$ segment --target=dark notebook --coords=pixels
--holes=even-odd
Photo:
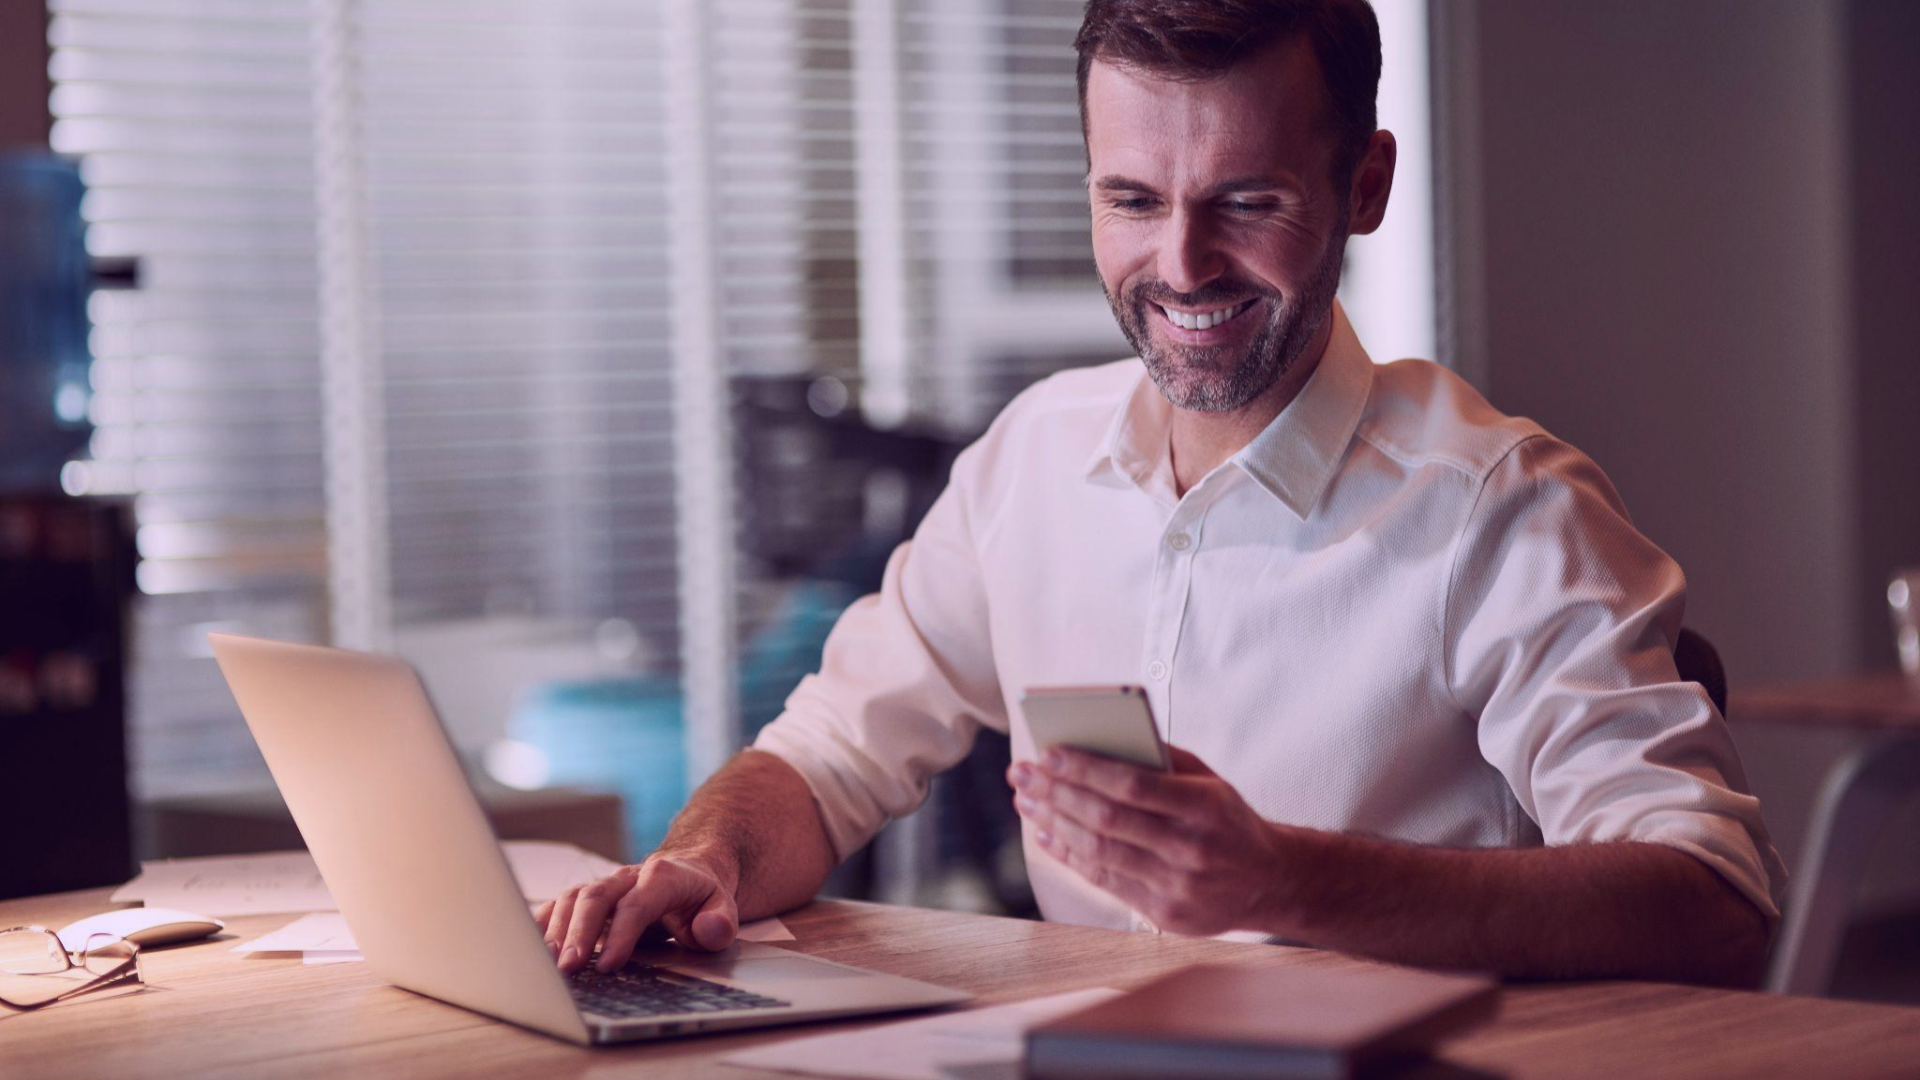
[[[1436,1040],[1493,1015],[1499,985],[1491,978],[1379,966],[1360,969],[1299,965],[1269,968],[1198,966],[1163,977],[1137,990],[1032,1028],[1025,1039],[1027,1076],[1057,1080],[1099,1077],[1300,1078],[1335,1080],[1364,1076],[1377,1064],[1428,1051]]]

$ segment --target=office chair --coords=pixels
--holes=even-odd
[[[1864,871],[1872,841],[1895,806],[1910,795],[1913,776],[1920,775],[1920,741],[1897,741],[1869,744],[1857,750],[1824,783],[1808,828],[1808,838],[1795,871],[1763,987],[1772,993],[1823,996],[1829,991],[1850,917],[1853,894]],[[1675,644],[1676,666],[1683,680],[1700,682],[1721,712],[1726,715],[1726,678],[1717,652],[1704,636],[1683,628]]]
[[[1682,680],[1700,683],[1723,718],[1727,710],[1727,683],[1724,668],[1717,650],[1705,636],[1689,628],[1682,628],[1675,642],[1674,655],[1676,668]]]

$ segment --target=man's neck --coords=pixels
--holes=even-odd
[[[1175,408],[1170,429],[1170,450],[1177,494],[1182,496],[1210,472],[1248,444],[1292,402],[1316,370],[1330,341],[1334,320],[1330,313],[1317,334],[1286,374],[1250,403],[1232,412],[1204,412]]]

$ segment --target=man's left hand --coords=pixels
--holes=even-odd
[[[1168,932],[1207,936],[1234,929],[1266,929],[1274,922],[1282,879],[1281,828],[1261,819],[1239,794],[1196,756],[1172,747],[1173,772],[1161,773],[1086,752],[1054,747],[1039,761],[1014,763],[1008,773],[1018,812],[1032,824],[1040,847]]]

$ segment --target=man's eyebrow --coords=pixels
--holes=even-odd
[[[1288,178],[1265,176],[1248,176],[1224,181],[1211,189],[1214,194],[1228,194],[1253,191],[1290,190],[1297,188],[1297,184]]]
[[[1212,187],[1209,193],[1217,195],[1257,191],[1296,190],[1299,186],[1289,178],[1266,176],[1245,176],[1224,181]],[[1104,192],[1137,191],[1151,192],[1155,189],[1145,182],[1117,175],[1108,175],[1093,181],[1090,186],[1095,190]]]

